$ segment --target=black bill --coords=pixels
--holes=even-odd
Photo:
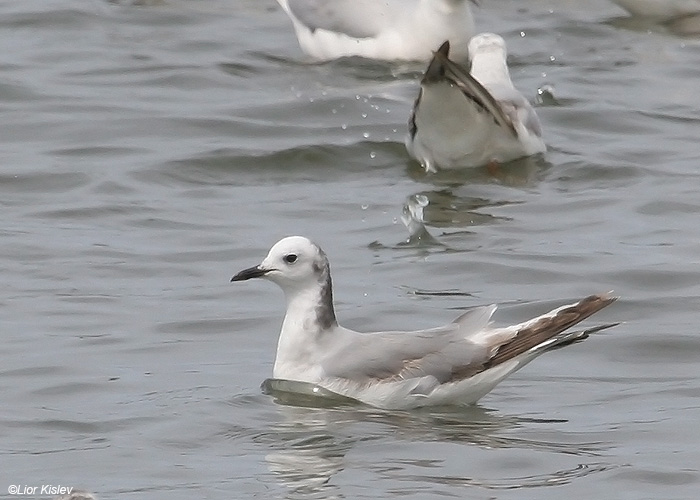
[[[250,268],[242,270],[231,278],[230,282],[247,280],[252,278],[256,278],[264,276],[269,270],[261,269],[258,265]]]

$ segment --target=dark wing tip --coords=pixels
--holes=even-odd
[[[437,51],[433,52],[433,56],[424,74],[422,82],[437,82],[443,79],[445,75],[445,65],[449,58],[450,42],[447,40],[441,44]]]
[[[492,367],[517,356],[545,342],[592,315],[618,299],[615,295],[607,294],[591,295],[570,306],[565,307],[552,316],[543,316],[533,323],[521,329],[507,342],[501,345],[486,365],[486,368]],[[598,330],[592,329],[583,333],[578,340],[582,340],[590,333]]]

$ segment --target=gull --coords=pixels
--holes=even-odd
[[[65,495],[61,495],[54,498],[54,500],[96,500],[96,497],[92,494],[84,490],[74,490],[71,487],[71,492]]]
[[[521,93],[513,86],[506,62],[506,44],[501,36],[490,33],[482,33],[472,38],[468,46],[471,68],[470,72],[449,59],[450,41],[443,43],[433,57],[421,82],[421,88],[410,119],[406,146],[410,156],[417,160],[429,172],[436,172],[438,168],[453,169],[505,162],[546,151],[540,123],[534,109]]]
[[[469,3],[476,0],[277,0],[292,21],[301,49],[312,58],[318,61],[325,61],[348,56],[359,56],[372,59],[387,60],[413,60],[426,61],[430,59],[433,48],[446,39],[450,40],[456,47],[465,47],[456,57],[465,59],[467,55],[466,46],[474,31],[474,23]]]
[[[333,304],[332,283],[328,258],[320,247],[305,237],[290,235],[273,246],[261,264],[241,271],[232,277],[231,282],[263,277],[281,286],[286,298],[286,313],[282,324],[273,371],[273,378],[310,384],[378,408],[403,409],[437,405],[472,405],[509,375],[546,351],[584,339],[591,333],[614,325],[610,324],[587,330],[565,333],[568,329],[617,299],[609,294],[592,295],[573,304],[565,305],[523,323],[499,328],[491,326],[490,319],[496,309],[495,305],[475,307],[445,326],[425,330],[360,333],[338,325]]]
[[[669,21],[688,16],[700,15],[700,0],[611,0],[634,16],[651,18],[662,22]]]

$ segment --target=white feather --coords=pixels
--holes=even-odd
[[[464,59],[467,55],[466,45],[474,31],[473,20],[468,0],[277,0],[291,20],[302,50],[313,59],[320,61],[330,60],[342,57],[353,56],[384,60],[429,60],[435,47],[448,38],[458,48],[455,57]]]

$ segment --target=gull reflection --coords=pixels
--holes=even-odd
[[[509,220],[505,217],[492,215],[483,210],[492,207],[521,203],[517,201],[495,201],[484,198],[469,196],[462,196],[449,188],[440,190],[424,191],[409,196],[403,206],[401,219],[408,231],[408,238],[395,246],[400,247],[436,248],[440,251],[458,250],[437,239],[441,237],[471,234],[470,227]],[[435,237],[427,227],[442,229]],[[460,238],[460,243],[465,240]]]
[[[460,235],[471,232],[470,227],[507,221],[507,217],[500,216],[489,213],[489,208],[518,204],[524,202],[513,198],[518,190],[508,189],[504,190],[502,186],[510,188],[528,188],[540,181],[542,174],[552,165],[540,156],[524,158],[496,166],[457,170],[442,170],[432,174],[426,174],[423,169],[414,169],[409,171],[415,180],[432,184],[434,188],[417,192],[408,196],[402,208],[401,220],[406,227],[409,235],[407,240],[395,246],[426,247],[439,247],[443,250],[459,250],[448,246],[440,237]],[[430,230],[436,227],[443,230],[442,235]]]
[[[269,430],[266,439],[275,450],[265,456],[269,468],[289,489],[289,498],[312,495],[321,498],[342,498],[347,496],[341,484],[334,484],[333,478],[344,470],[356,468],[346,457],[357,446],[373,442],[380,445],[387,440],[410,443],[454,443],[486,450],[515,448],[584,457],[598,457],[606,448],[600,443],[580,443],[533,440],[514,436],[514,430],[526,425],[541,423],[550,425],[561,420],[531,419],[509,416],[478,406],[459,408],[434,408],[416,411],[386,411],[373,408],[310,384],[269,379],[263,383],[263,391],[273,397],[278,406],[282,419]],[[462,484],[492,489],[544,486],[566,482],[585,475],[610,469],[613,465],[595,462],[583,464],[538,475],[489,480],[465,477],[409,474],[404,466],[389,472],[395,480],[407,479],[425,483]],[[374,464],[382,467],[382,474],[387,474],[387,465]]]

